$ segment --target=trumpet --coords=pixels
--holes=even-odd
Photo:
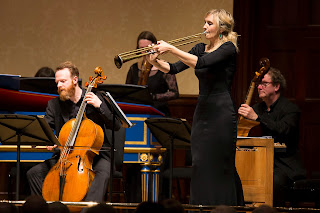
[[[120,69],[122,66],[122,64],[128,61],[145,56],[146,55],[152,54],[156,52],[156,51],[153,50],[153,46],[150,46],[146,47],[122,53],[119,54],[114,57],[114,62],[117,68]],[[189,44],[201,40],[201,35],[206,33],[206,31],[204,31],[204,32],[176,39],[166,42],[176,47]]]

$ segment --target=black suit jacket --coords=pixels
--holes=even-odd
[[[262,131],[263,136],[271,136],[274,138],[274,142],[279,142],[287,145],[286,152],[275,152],[274,161],[274,166],[279,168],[286,173],[288,177],[292,180],[296,180],[305,177],[305,170],[300,157],[298,145],[299,145],[299,130],[300,110],[297,105],[291,102],[283,96],[280,96],[277,101],[270,106],[270,111],[267,111],[267,105],[263,102],[259,103],[253,106],[254,111],[257,113],[258,117],[257,122],[259,120]]]
[[[71,119],[76,117],[77,112],[82,102],[85,92],[82,88],[82,94],[81,98],[78,103],[74,104],[73,102],[69,101],[61,101],[58,97],[51,100],[48,103],[45,114],[45,119],[57,136],[59,136],[60,131],[62,127],[65,123]],[[96,94],[102,102],[100,108],[96,108],[88,104],[86,107],[86,114],[87,118],[91,120],[102,128],[104,132],[104,138],[103,147],[110,147],[110,142],[106,134],[106,129],[112,129],[113,125],[113,115],[108,105],[100,92],[97,92]],[[107,151],[100,151],[99,155],[108,160],[110,160],[110,150],[102,149]],[[121,122],[117,119],[115,119],[115,123],[114,128],[115,131],[119,130],[121,126]],[[59,155],[56,151],[53,155]]]

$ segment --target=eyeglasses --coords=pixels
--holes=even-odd
[[[272,84],[272,82],[260,82],[257,84],[257,88],[260,84],[261,86],[261,87],[265,88],[266,86],[267,88],[268,84]]]

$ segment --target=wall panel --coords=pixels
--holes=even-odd
[[[213,8],[224,8],[232,13],[233,5],[233,0],[178,0],[174,1],[168,0],[157,1],[143,0],[97,0],[93,1],[81,0],[59,0],[53,1],[47,0],[22,1],[18,0],[0,0],[0,73],[17,74],[24,76],[33,76],[40,67],[45,66],[55,67],[60,63],[67,60],[73,61],[80,68],[80,77],[86,81],[93,73],[95,66],[101,66],[104,72],[108,77],[106,83],[115,84],[124,84],[129,66],[135,61],[127,62],[119,71],[114,64],[113,59],[116,54],[135,49],[137,36],[141,31],[148,30],[153,32],[159,40],[170,40],[195,34],[203,31],[204,15],[207,11]],[[178,85],[181,94],[198,94],[198,82],[191,68],[185,72],[178,75]],[[192,48],[191,44],[180,48],[186,51]],[[176,61],[176,58],[164,56],[163,58],[170,61]]]

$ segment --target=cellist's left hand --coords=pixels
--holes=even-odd
[[[85,102],[86,100],[87,104],[91,104],[92,105],[96,108],[99,108],[101,106],[102,102],[93,92],[89,92],[86,96],[84,100]]]

